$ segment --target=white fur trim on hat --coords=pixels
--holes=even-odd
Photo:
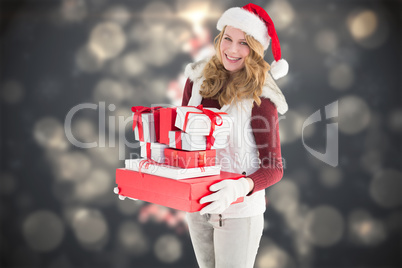
[[[278,60],[280,61],[274,61],[272,62],[270,71],[274,79],[276,80],[287,75],[289,69],[289,65],[287,61],[283,59]]]
[[[254,38],[262,44],[265,50],[269,47],[270,39],[265,22],[264,22],[256,15],[248,11],[238,7],[234,7],[229,9],[223,13],[217,24],[217,30],[222,31],[225,26],[231,26],[239,29],[243,31]]]

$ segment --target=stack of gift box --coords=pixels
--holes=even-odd
[[[225,148],[228,144],[232,127],[232,119],[229,115],[214,108],[205,108],[200,105],[196,107],[191,106],[173,107],[148,107],[138,106],[132,107],[133,115],[133,128],[135,139],[140,142],[141,150],[141,158],[125,160],[125,168],[116,170],[116,182],[118,186],[115,191],[121,196],[142,200],[189,212],[199,211],[204,205],[198,204],[201,197],[210,194],[209,186],[224,179],[238,179],[245,176],[222,171],[216,160],[216,150]],[[234,203],[243,202],[242,197]]]

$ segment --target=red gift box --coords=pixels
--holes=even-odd
[[[188,151],[178,150],[170,148],[166,148],[164,152],[165,158],[165,164],[178,167],[185,168],[192,168],[210,166],[214,166],[216,163],[216,150],[194,151]]]
[[[176,114],[176,108],[163,108],[159,110],[159,142],[165,144],[169,145],[169,131],[171,131],[180,130],[175,126]]]
[[[138,172],[126,169],[116,169],[116,183],[118,184],[119,194],[120,195],[145,201],[188,212],[195,212],[200,210],[208,204],[199,204],[200,199],[205,196],[212,193],[209,189],[211,185],[226,179],[232,179],[236,180],[244,177],[244,175],[226,172],[222,172],[218,175],[209,176],[189,179],[176,180],[144,173],[140,174]],[[243,202],[244,198],[242,197],[232,203],[239,203]]]

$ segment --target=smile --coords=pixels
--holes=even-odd
[[[236,58],[230,57],[226,54],[225,53],[226,58],[231,62],[236,62],[240,60],[242,58]]]

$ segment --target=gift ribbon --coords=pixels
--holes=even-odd
[[[152,157],[151,152],[151,143],[146,143],[146,155],[148,159],[151,159],[151,155]]]
[[[183,132],[177,131],[175,133],[175,147],[176,149],[180,149],[181,151],[182,147],[182,143],[181,134]]]
[[[223,120],[220,114],[227,114],[223,112],[214,112],[208,109],[204,109],[202,104],[201,106],[201,104],[197,106],[192,106],[202,111],[200,112],[192,112],[190,111],[186,113],[184,121],[183,130],[184,131],[186,131],[187,124],[188,122],[188,118],[190,114],[204,114],[210,118],[211,124],[210,131],[206,139],[207,142],[206,147],[207,150],[210,150],[213,145],[215,141],[215,138],[213,137],[213,133],[215,129],[215,126],[220,126],[223,124]],[[220,124],[217,123],[217,118],[220,118]]]
[[[140,141],[144,141],[143,125],[141,116],[142,116],[143,113],[149,113],[159,109],[163,107],[159,106],[155,107],[149,108],[151,107],[138,106],[133,106],[131,109],[133,113],[134,111],[133,122],[133,131],[135,131],[135,127],[138,126],[139,139]]]
[[[206,152],[198,152],[197,155],[197,162],[198,160],[197,167],[199,167],[201,171],[201,172],[205,172],[205,168],[206,158]],[[178,167],[179,165],[179,156],[178,151],[171,151],[171,155],[173,159],[173,161],[172,165]]]

